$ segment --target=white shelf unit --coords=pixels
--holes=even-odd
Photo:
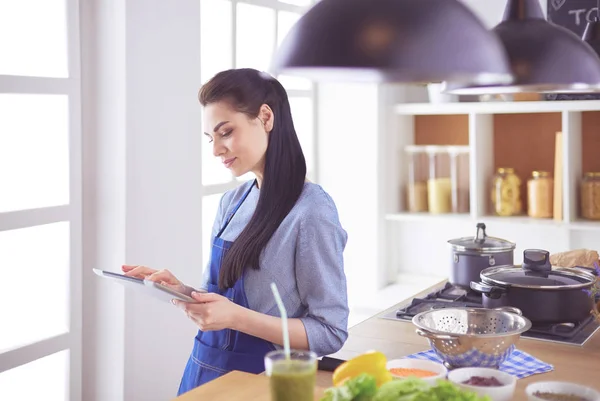
[[[470,191],[471,209],[470,214],[457,214],[435,215],[427,213],[412,213],[392,211],[386,215],[386,219],[399,221],[429,219],[460,219],[477,220],[483,218],[500,221],[510,221],[521,224],[562,225],[575,229],[600,230],[600,222],[582,221],[578,218],[578,199],[579,183],[582,172],[581,154],[582,150],[582,112],[600,112],[600,101],[542,101],[538,102],[498,102],[434,104],[422,103],[395,105],[394,110],[398,117],[398,138],[395,142],[401,155],[404,146],[414,144],[414,117],[421,115],[468,115],[468,131],[470,154]],[[493,138],[494,134],[493,119],[496,114],[531,114],[554,113],[561,113],[563,140],[563,221],[555,221],[551,219],[535,219],[524,216],[508,217],[491,216],[487,211],[489,183],[494,173],[493,162]],[[406,184],[406,172],[402,163],[396,163],[395,169],[399,172],[397,183],[403,188]],[[405,201],[399,198],[395,203],[401,208]],[[597,132],[600,136],[600,125]],[[600,147],[597,156],[600,158]],[[402,155],[398,160],[402,162]],[[527,176],[520,179],[526,180]]]
[[[426,103],[410,103],[396,104],[393,108],[396,114],[401,115],[433,115],[466,114],[470,113],[479,114],[499,114],[522,113],[574,112],[596,111],[600,111],[600,100],[588,100],[586,101],[542,101],[488,102],[438,103],[440,104]]]
[[[586,129],[596,131],[600,138],[600,101],[536,101],[532,102],[485,102],[436,104],[426,103],[400,103],[392,106],[393,121],[386,136],[387,144],[396,156],[385,164],[393,171],[388,174],[391,188],[386,191],[389,196],[385,218],[391,240],[389,259],[394,266],[393,273],[424,271],[428,274],[440,274],[449,265],[445,241],[452,238],[474,235],[476,222],[484,222],[488,227],[488,235],[509,239],[516,242],[515,263],[519,263],[523,249],[539,247],[555,252],[584,247],[600,250],[600,222],[584,221],[579,219],[579,186],[582,169],[583,136],[584,126],[582,122],[586,113],[594,114],[590,121],[598,121],[597,125],[586,124]],[[532,131],[536,131],[535,124],[547,118],[560,123],[554,123],[555,130],[546,136],[552,138],[552,145],[545,144],[547,153],[550,145],[554,150],[554,133],[562,130],[563,174],[563,220],[536,219],[525,216],[501,217],[491,215],[488,202],[492,177],[495,172],[494,148],[495,118],[507,120],[525,121],[532,116],[516,116],[520,114],[535,114],[532,119]],[[470,178],[470,213],[437,215],[406,212],[405,190],[407,182],[406,160],[403,149],[407,145],[415,144],[417,119],[421,116],[445,116],[462,115],[467,119],[468,141],[470,152],[469,172]],[[433,264],[443,264],[445,267],[425,266],[418,259],[424,252],[428,254]],[[600,139],[591,145],[599,147],[595,150],[600,160]],[[521,180],[525,182],[529,177],[520,173]],[[547,124],[537,130],[547,130]],[[593,133],[587,132],[587,138],[591,137]],[[554,157],[550,163],[554,167]],[[529,150],[535,152],[535,147]]]

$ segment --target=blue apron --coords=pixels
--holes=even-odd
[[[264,371],[264,355],[276,348],[270,342],[244,333],[228,329],[203,332],[199,330],[194,342],[194,346],[192,352],[185,368],[178,392],[179,395],[219,377],[233,370],[237,370],[257,374]],[[244,288],[244,275],[231,288],[221,291],[218,286],[219,271],[226,251],[231,248],[232,242],[223,240],[221,236],[234,215],[250,193],[255,184],[254,182],[229,215],[213,242],[212,246],[210,264],[210,280],[206,290],[223,295],[242,307],[249,308],[248,302]]]

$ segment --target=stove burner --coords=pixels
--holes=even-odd
[[[550,335],[566,339],[571,339],[581,332],[588,324],[594,320],[594,318],[591,314],[589,317],[584,320],[580,322],[574,323],[570,322],[566,323],[551,324],[545,325],[533,325],[531,329],[526,333],[523,334],[526,336],[529,334],[537,334]]]
[[[429,294],[423,298],[414,298],[409,305],[386,316],[384,318],[396,320],[411,321],[414,316],[422,312],[437,309],[442,309],[454,307],[475,307],[482,308],[483,304],[481,294],[465,289],[453,286],[448,283],[442,288]],[[522,334],[522,337],[540,340],[550,341],[578,345],[582,345],[592,336],[594,332],[600,328],[600,323],[596,322],[593,316],[592,315],[580,322],[571,323],[567,322],[558,324],[534,324],[530,330]]]
[[[444,309],[450,307],[481,307],[481,304],[465,302],[458,302],[441,300],[431,299],[421,299],[415,298],[408,307],[401,309],[396,312],[397,317],[404,320],[410,320],[419,313],[436,309]]]
[[[427,296],[428,299],[444,299],[454,301],[464,301],[472,303],[482,304],[482,295],[469,289],[460,288],[447,283],[444,288]]]

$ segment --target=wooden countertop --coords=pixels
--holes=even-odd
[[[524,390],[527,385],[536,381],[556,380],[573,382],[586,385],[600,391],[600,330],[583,346],[562,345],[558,344],[521,338],[517,344],[517,348],[530,354],[541,360],[554,366],[554,371],[547,373],[530,376],[526,378],[518,380],[514,401],[527,400]],[[430,349],[426,339],[417,335],[411,322],[395,321],[380,317],[398,309],[411,300],[406,300],[352,327],[349,331],[349,337],[343,348],[337,353],[330,356],[345,360],[373,349],[383,352],[387,356],[388,360],[400,358],[410,354]],[[214,394],[215,386],[209,387],[210,383],[187,393],[184,401],[205,400],[209,393],[205,393],[206,389],[212,390],[210,394]],[[331,373],[319,371],[317,377],[317,385],[322,388],[331,387]],[[416,295],[421,296],[428,294],[435,288],[442,286],[445,281]],[[230,398],[230,401],[255,399],[260,400],[264,398]],[[317,399],[322,389],[317,389]],[[176,401],[182,401],[181,396]]]

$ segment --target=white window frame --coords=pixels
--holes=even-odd
[[[69,350],[68,400],[81,400],[82,371],[82,139],[81,116],[81,81],[79,0],[65,0],[66,9],[68,66],[69,73],[67,78],[53,78],[0,75],[0,93],[37,94],[59,94],[68,96],[69,112],[69,157],[70,203],[63,205],[8,212],[0,212],[0,231],[5,231],[61,222],[69,222],[70,244],[69,332],[14,348],[6,352],[0,352],[0,373],[26,364],[64,350]]]
[[[277,47],[278,11],[287,11],[301,14],[305,12],[307,8],[274,0],[229,0],[231,4],[231,19],[232,23],[231,48],[232,53],[231,57],[233,68],[239,68],[243,66],[237,66],[236,54],[237,46],[236,36],[237,28],[237,4],[242,3],[264,7],[272,9],[275,16],[275,32],[274,51]],[[313,169],[306,172],[311,174],[314,181],[318,182],[319,175],[318,160],[318,147],[317,134],[318,120],[317,116],[318,108],[317,102],[318,94],[318,84],[312,83],[311,88],[303,90],[293,89],[286,90],[289,97],[309,98],[311,100],[313,116],[313,147],[312,152],[314,156],[313,163]],[[220,194],[238,187],[242,183],[232,176],[231,181],[224,183],[206,185],[202,184],[203,197],[213,195]],[[311,6],[315,4],[317,0],[311,0]],[[201,1],[212,1],[210,0],[198,0]],[[203,241],[208,240],[203,237]],[[202,58],[202,49],[200,49]],[[206,146],[205,142],[202,146]]]

